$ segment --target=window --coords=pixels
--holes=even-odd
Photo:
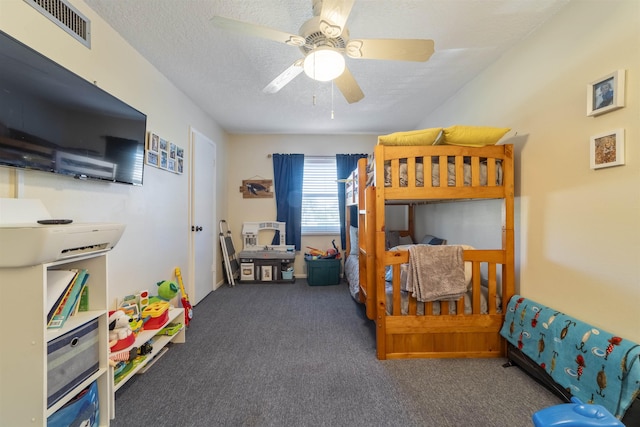
[[[321,234],[340,234],[340,228],[336,161],[335,157],[318,157],[304,156],[304,165],[303,191],[302,202],[302,222],[301,231],[302,235]]]

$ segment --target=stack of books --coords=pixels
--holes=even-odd
[[[59,270],[51,269],[47,271],[47,281],[48,285],[47,294],[47,302],[48,306],[47,323],[47,328],[61,328],[69,317],[78,312],[87,310],[88,292],[87,283],[89,276],[87,269],[63,269]]]

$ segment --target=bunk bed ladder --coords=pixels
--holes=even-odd
[[[223,256],[223,262],[225,269],[225,273],[227,281],[230,286],[235,286],[235,280],[239,278],[240,266],[236,257],[236,253],[233,242],[231,232],[225,220],[221,220],[219,223],[220,230],[219,235]]]

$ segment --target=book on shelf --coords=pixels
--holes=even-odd
[[[77,273],[69,285],[65,292],[61,302],[56,309],[52,317],[48,323],[48,328],[61,328],[73,311],[80,295],[82,288],[86,285],[89,275],[86,269],[77,270]]]
[[[68,270],[54,270],[52,269],[47,271],[47,324],[49,324],[54,315],[62,306],[64,299],[67,295],[79,271],[76,269]]]
[[[79,312],[85,312],[89,310],[89,289],[85,281],[85,284],[80,292],[80,294],[74,310],[73,315],[77,314]]]

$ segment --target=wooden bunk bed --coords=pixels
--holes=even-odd
[[[487,146],[479,148],[443,145],[431,146],[396,146],[376,145],[373,161],[369,166],[366,159],[361,159],[347,186],[347,205],[358,204],[358,236],[359,298],[366,306],[367,317],[375,321],[377,355],[378,359],[469,357],[500,357],[505,355],[506,344],[499,333],[508,301],[514,293],[514,230],[513,203],[514,181],[512,145]],[[389,204],[405,204],[413,206],[423,203],[476,199],[502,199],[502,249],[464,249],[463,260],[471,265],[472,274],[468,294],[456,301],[420,302],[401,289],[401,266],[409,262],[409,250],[389,250],[386,245],[385,206]],[[384,277],[390,268],[392,279],[389,283]],[[446,179],[439,179],[439,171],[445,171]],[[351,221],[347,213],[347,225]]]

